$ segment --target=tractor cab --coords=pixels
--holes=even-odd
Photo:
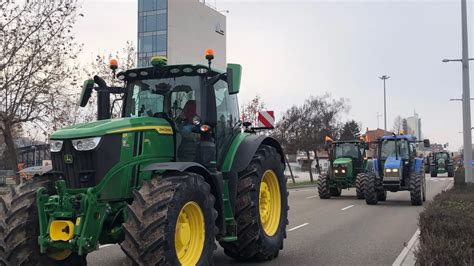
[[[352,171],[356,170],[358,172],[364,168],[364,164],[365,150],[362,146],[360,142],[356,141],[337,141],[332,144],[332,149],[330,153],[330,159],[332,166],[332,170],[336,176],[352,176]]]

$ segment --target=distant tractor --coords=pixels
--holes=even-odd
[[[452,157],[450,153],[446,151],[442,151],[438,152],[434,152],[430,157],[430,173],[431,177],[437,177],[438,174],[442,174],[447,173],[449,178],[450,177],[454,177],[454,166]]]
[[[329,154],[329,159],[330,163],[328,171],[326,174],[321,175],[318,186],[319,197],[322,199],[328,199],[332,196],[341,196],[341,190],[355,187],[356,191],[356,195],[358,199],[363,199],[364,195],[362,187],[367,169],[367,160],[365,157],[367,146],[365,143],[358,141],[335,141],[328,144],[327,150]]]
[[[229,64],[225,73],[211,69],[212,49],[206,52],[207,65],[167,65],[165,58],[153,57],[150,67],[126,70],[115,75],[124,85],[119,87],[109,87],[98,75],[84,83],[80,106],[86,106],[93,90],[97,91],[98,121],[63,128],[53,133],[50,142],[52,170],[12,190],[10,194],[0,198],[0,265],[85,265],[87,254],[98,249],[100,244],[120,244],[131,265],[211,265],[217,239],[227,255],[237,260],[270,260],[276,258],[283,247],[287,224],[288,196],[284,174],[284,155],[280,145],[274,138],[256,134],[250,127],[242,131],[237,99],[240,83],[241,65]],[[110,94],[116,94],[123,100],[121,118],[110,119],[115,101],[111,103]],[[111,60],[111,69],[117,69],[116,61]]]
[[[374,205],[381,201],[385,201],[387,196],[387,191],[395,192],[400,191],[410,191],[410,196],[412,205],[421,205],[426,199],[426,186],[423,162],[423,158],[417,158],[416,143],[423,142],[425,147],[430,147],[429,140],[419,141],[414,137],[410,135],[398,135],[394,134],[385,136],[374,142],[377,146],[377,157],[369,162],[369,170],[363,188],[365,195],[366,203],[370,205]]]

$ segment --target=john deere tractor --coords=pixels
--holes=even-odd
[[[380,201],[386,201],[387,191],[395,192],[400,191],[410,191],[411,201],[412,205],[422,205],[422,202],[426,200],[426,186],[423,162],[423,159],[417,157],[416,148],[416,143],[423,142],[425,147],[430,147],[429,140],[419,141],[414,137],[410,135],[393,135],[384,136],[376,141],[377,149],[377,158],[369,161],[369,169],[363,188],[365,195],[366,203],[370,205],[376,204]]]
[[[453,161],[449,152],[445,151],[440,151],[442,152],[434,152],[430,157],[430,173],[431,177],[437,177],[438,174],[442,174],[447,173],[449,178],[450,177],[454,177],[454,168]]]
[[[363,199],[364,195],[362,190],[362,186],[367,168],[367,161],[365,158],[366,144],[359,141],[338,141],[329,143],[327,149],[329,156],[330,166],[327,173],[320,176],[318,187],[318,191],[320,199],[328,199],[332,196],[341,196],[341,190],[353,187],[356,187],[356,195],[358,199]]]
[[[84,84],[80,105],[85,106],[94,90],[98,95],[98,121],[64,128],[51,134],[52,170],[30,182],[17,187],[0,201],[0,260],[12,265],[81,265],[86,263],[86,255],[98,249],[101,244],[119,243],[132,265],[209,265],[218,240],[227,255],[237,260],[270,260],[277,257],[286,235],[288,205],[283,152],[279,143],[271,137],[254,134],[253,130],[242,131],[237,102],[241,76],[241,65],[229,64],[225,73],[211,68],[212,51],[207,52],[208,65],[166,65],[164,58],[153,58],[151,67],[126,70],[115,75],[124,85],[110,88],[98,75]],[[110,119],[110,113],[115,102],[111,102],[111,93],[123,98],[121,118]]]

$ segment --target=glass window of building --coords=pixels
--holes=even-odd
[[[145,32],[154,31],[156,31],[157,25],[157,16],[155,15],[148,15],[150,16],[145,16]]]
[[[139,42],[140,52],[152,52],[153,50],[153,36],[142,36],[141,38],[140,36]]]
[[[167,49],[167,36],[164,34],[160,35],[153,36],[155,37],[154,48],[153,46],[153,51],[158,52],[162,51],[166,51]]]
[[[156,16],[156,24],[157,22],[156,30],[160,31],[167,30],[167,15],[165,14],[159,14],[157,15]]]

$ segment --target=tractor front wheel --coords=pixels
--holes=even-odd
[[[215,223],[217,212],[214,208],[215,198],[211,193],[209,184],[205,182],[203,177],[193,173],[184,172],[164,174],[160,179],[154,178],[144,183],[140,189],[134,191],[134,201],[128,208],[129,217],[127,222],[122,225],[125,233],[125,239],[121,244],[122,249],[133,265],[208,265],[212,264],[213,251],[216,249],[215,236],[217,230]]]
[[[454,177],[454,168],[453,166],[449,166],[447,167],[448,177]]]
[[[381,191],[378,191],[377,194],[377,200],[380,201],[386,201],[387,195],[387,191],[385,190]]]
[[[359,173],[358,175],[357,173],[355,184],[356,191],[356,195],[357,199],[364,199],[364,194],[363,189],[365,181],[365,177],[367,176],[363,173]]]
[[[341,188],[336,187],[334,188],[330,188],[331,197],[332,196],[337,196],[335,197],[341,196],[342,190]]]
[[[422,205],[423,200],[424,184],[424,179],[421,174],[415,173],[413,173],[410,178],[410,190],[411,204],[414,205],[418,205],[416,206]]]
[[[378,202],[378,194],[376,188],[376,175],[373,173],[368,173],[366,174],[365,175],[365,185],[363,188],[364,193],[367,205],[376,205]]]
[[[328,199],[330,198],[332,193],[331,192],[329,184],[329,175],[327,174],[322,174],[319,178],[318,188],[318,192],[320,199]]]
[[[41,254],[38,243],[39,229],[38,207],[36,201],[36,193],[39,188],[45,188],[47,194],[55,192],[53,178],[49,176],[43,175],[34,178],[26,183],[11,189],[10,193],[2,197],[0,201],[0,234],[1,240],[5,245],[2,249],[5,251],[0,253],[3,257],[0,261],[5,260],[11,265],[70,265],[74,266],[83,265],[87,265],[86,256],[80,256],[70,250],[50,250],[45,254]]]
[[[270,260],[278,256],[279,250],[283,248],[283,241],[286,236],[286,227],[288,223],[287,217],[288,207],[288,193],[286,187],[285,177],[283,172],[284,168],[280,155],[275,148],[267,145],[261,145],[257,151],[248,167],[242,172],[239,173],[235,211],[235,217],[237,224],[237,232],[238,240],[233,242],[227,242],[221,241],[220,243],[224,250],[225,254],[239,261],[246,261],[250,260],[257,261]]]

